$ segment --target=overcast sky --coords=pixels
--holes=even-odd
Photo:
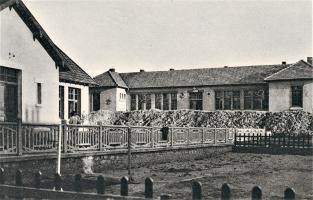
[[[272,64],[281,63],[281,61],[294,62],[312,55],[312,0],[306,0],[234,0],[183,0],[54,0],[23,0],[27,6],[55,43],[62,49],[78,64],[92,76],[99,74],[113,67],[119,72],[139,71],[139,69],[145,69],[146,71],[175,69],[213,67],[262,64]]]

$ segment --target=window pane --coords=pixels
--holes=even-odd
[[[131,110],[136,110],[136,95],[132,94],[131,97]]]
[[[161,109],[161,94],[155,94],[155,108],[157,109]]]
[[[145,99],[143,94],[138,94],[138,110],[143,110],[144,108]]]
[[[146,110],[152,109],[151,108],[151,95],[150,94],[146,94]]]
[[[292,106],[302,107],[303,105],[303,87],[301,86],[292,86]]]
[[[59,86],[59,118],[64,119],[64,88],[63,86]]]
[[[224,109],[223,108],[223,92],[221,91],[216,91],[215,94],[215,106],[216,110]]]
[[[41,104],[42,102],[42,87],[41,83],[37,83],[37,104]]]
[[[231,92],[233,93],[233,105],[232,109],[240,109],[240,91],[235,91]]]
[[[198,110],[202,110],[203,103],[202,100],[202,92],[191,92],[189,93],[190,109]]]
[[[163,94],[163,110],[169,110],[169,94]]]
[[[171,96],[171,110],[177,110],[177,93],[172,93]]]
[[[256,110],[261,110],[262,108],[262,104],[264,97],[264,90],[255,90],[253,96],[254,94],[253,99],[253,108]]]
[[[248,90],[244,91],[244,109],[253,109],[252,105],[253,103],[252,98],[253,100],[253,91],[251,90]]]
[[[224,94],[224,109],[226,110],[230,110],[231,108],[232,93],[231,91],[225,91]]]

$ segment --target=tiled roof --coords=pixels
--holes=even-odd
[[[278,72],[273,74],[265,79],[267,81],[290,80],[305,79],[313,79],[313,69],[312,65],[302,60],[300,60],[300,61]]]
[[[236,67],[218,68],[212,68],[192,69],[184,70],[162,71],[141,72],[131,73],[120,73],[120,75],[126,84],[130,88],[152,88],[175,87],[204,86],[227,85],[261,84],[267,83],[263,79],[265,78],[289,66],[289,65],[284,66],[284,65],[279,64],[277,65],[269,65],[247,66]]]
[[[106,87],[119,87],[128,88],[127,86],[121,77],[117,72],[107,71],[95,77],[94,76],[94,80],[98,83],[99,86]]]
[[[62,82],[67,82],[81,84],[93,85],[97,85],[97,83],[80,67],[69,57],[59,48],[56,46],[58,51],[59,51],[66,65],[69,69],[68,71],[59,72],[59,80]]]

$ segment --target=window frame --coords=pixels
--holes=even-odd
[[[292,85],[291,88],[291,106],[294,107],[298,107],[303,108],[303,85]],[[295,95],[299,95],[300,96],[295,96]]]
[[[68,87],[68,116],[69,118],[73,116],[75,116],[70,113],[73,112],[74,112],[74,110],[72,112],[71,110],[71,103],[73,104],[74,108],[77,108],[77,110],[75,110],[75,114],[76,112],[76,115],[81,116],[81,90],[80,88]],[[77,96],[77,99],[75,99],[75,96]],[[70,91],[73,90],[73,93]]]

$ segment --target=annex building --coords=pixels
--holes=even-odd
[[[153,71],[147,72],[143,70],[139,72],[123,73],[118,73],[113,68],[93,78],[99,86],[91,89],[93,101],[92,110],[97,110],[102,109],[115,111],[144,110],[154,109],[167,110],[188,109],[214,111],[217,110],[249,110],[268,111],[275,112],[296,109],[302,109],[305,111],[313,113],[313,76],[312,57],[308,57],[306,61],[301,60],[295,63],[289,64],[284,63],[273,65],[240,66],[232,67],[192,69],[185,70]]]

